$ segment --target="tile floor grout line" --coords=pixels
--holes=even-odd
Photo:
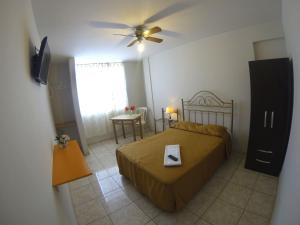
[[[115,189],[115,190],[110,191],[107,193],[106,194],[102,193],[103,195],[104,196],[99,196],[97,192],[93,189],[95,188],[93,187],[91,181],[89,184],[85,184],[75,190],[76,191],[77,191],[82,188],[89,185],[93,190],[94,193],[95,191],[96,196],[89,200],[87,200],[77,205],[74,204],[72,194],[70,191],[71,196],[72,204],[74,208],[77,208],[86,203],[90,201],[92,201],[98,198],[104,197],[113,193],[114,192],[118,191],[122,191],[123,192],[121,187],[120,190]],[[120,187],[117,183],[116,181],[116,184]],[[130,199],[129,199],[129,200],[133,201]],[[96,180],[95,182],[97,182]]]
[[[229,179],[225,179],[220,177],[217,178],[222,179],[225,181],[225,185],[224,186],[220,191],[218,195],[214,196],[215,197],[213,201],[211,202],[207,208],[202,214],[202,216],[197,216],[200,218],[193,224],[195,224],[200,221],[208,210],[219,198],[224,190],[225,190],[226,186],[228,185],[237,169],[238,169],[240,162],[236,163],[238,164],[231,176],[230,175]],[[215,176],[216,172],[215,172],[212,177]],[[226,163],[226,161],[223,162]]]
[[[258,176],[257,176],[254,183],[253,188],[251,191],[251,193],[248,199],[246,205],[245,203],[245,207],[244,207],[242,212],[238,220],[236,225],[238,225],[241,219],[245,212],[249,202],[255,191],[254,188],[258,179]]]
[[[140,200],[142,198],[138,199],[135,199],[137,200],[133,201],[138,208],[142,211],[143,211],[144,214],[148,216],[152,221],[155,217],[152,218],[146,214],[146,212],[140,207],[136,204],[136,201]],[[155,207],[157,206],[152,205]],[[156,214],[159,215],[159,214],[160,213]]]
[[[130,205],[134,203],[132,200],[130,203],[112,212],[106,215],[111,219],[111,220],[114,225],[115,225],[112,220],[110,216],[112,214],[117,212],[118,211],[119,211],[124,208],[129,206]],[[144,225],[150,222],[152,219],[144,213],[136,204],[134,204],[135,206],[143,212],[143,214],[145,214],[145,216],[149,218],[150,220],[145,223]]]
[[[126,207],[133,203],[132,201],[130,202],[129,203],[125,205],[120,208],[108,213],[107,211],[107,214],[108,216]]]
[[[224,201],[222,199],[220,199],[220,197],[222,193],[225,189],[226,187],[230,182],[234,174],[239,167],[239,163],[242,161],[240,159],[240,162],[239,162],[237,167],[228,180],[226,179],[222,179],[225,180],[225,184],[224,186],[221,190],[219,194],[218,194],[214,200],[207,208],[203,213],[199,220],[196,222],[200,221],[200,220],[205,214],[208,210],[218,199],[220,200]],[[225,202],[231,205],[234,205],[230,203],[229,203],[226,201],[223,202]],[[234,206],[236,207],[235,204]]]
[[[229,182],[230,181],[225,179],[221,178],[224,180],[225,180],[225,184],[223,188],[221,189],[219,194],[215,196],[215,198],[204,211],[200,217],[196,222],[195,224],[202,219],[202,218],[208,210],[217,200],[225,188]],[[214,175],[212,177],[216,174],[214,172]]]
[[[112,225],[116,225],[115,224],[112,220],[108,214],[107,217],[112,224]]]
[[[152,219],[150,219],[152,220],[147,223],[152,222],[156,225],[159,225]]]
[[[71,196],[71,199],[73,207],[73,208],[77,208],[83,205],[84,204],[85,204],[98,198],[99,196],[98,197],[96,192],[95,194],[97,195],[94,197],[93,197],[90,199],[80,203],[81,204],[76,205],[73,200],[72,194],[70,192]],[[85,186],[87,186],[86,184]]]
[[[153,220],[158,217],[161,213],[159,213],[159,214],[153,217],[152,220]]]
[[[276,194],[270,194],[257,190],[253,189],[254,191],[260,193],[261,194],[268,195],[270,197],[276,197],[277,193],[276,191]]]
[[[112,214],[117,212],[118,211],[119,211],[124,208],[129,206],[129,205],[133,204],[132,200],[131,202],[120,208],[112,212],[106,214],[110,216]]]
[[[245,203],[245,207],[244,207],[242,212],[236,224],[237,225],[238,225],[240,221],[246,210],[248,204],[254,192],[254,190],[251,190],[251,193],[248,199],[246,205]]]
[[[102,219],[109,216],[105,215],[104,216],[97,218],[94,220],[84,225],[89,225],[96,221],[100,219]]]
[[[192,224],[196,224],[201,218],[200,216],[192,211],[185,207],[186,210],[197,217],[196,221]]]
[[[257,182],[259,175],[259,173],[255,179],[253,186],[254,187],[250,189],[251,191],[251,193],[248,199],[246,205],[245,203],[245,207],[244,207],[242,212],[238,220],[236,225],[238,225],[240,221],[246,210],[248,204],[250,200],[253,195],[253,194],[255,191],[255,186]],[[244,166],[243,169],[246,169]]]

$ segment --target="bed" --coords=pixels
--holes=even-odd
[[[121,146],[116,152],[117,161],[120,174],[128,178],[137,189],[146,196],[158,207],[166,211],[175,211],[180,209],[185,206],[209,179],[225,159],[229,156],[231,148],[231,141],[233,113],[233,101],[225,102],[212,93],[207,91],[201,91],[194,95],[190,100],[186,101],[182,100],[182,121],[163,132],[140,141]],[[164,167],[163,162],[165,145],[179,144],[181,153],[182,165],[177,167]],[[225,120],[229,117],[231,119],[229,129],[227,129]]]

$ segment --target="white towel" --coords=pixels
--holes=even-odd
[[[165,147],[164,162],[164,166],[177,166],[181,165],[180,148],[179,144],[175,144],[177,145],[166,145]],[[176,162],[167,156],[170,155],[174,156],[179,159]]]

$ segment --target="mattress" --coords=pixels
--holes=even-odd
[[[225,131],[219,132],[215,132],[216,129],[203,129],[197,130],[179,126],[176,128],[169,128],[164,132],[145,139],[143,140],[125,145],[116,150],[116,156],[120,174],[128,178],[139,191],[145,195],[158,207],[166,211],[175,211],[185,206],[207,181],[229,154],[230,148],[230,135]],[[182,165],[177,167],[167,167],[163,166],[165,145],[179,144],[182,162]]]

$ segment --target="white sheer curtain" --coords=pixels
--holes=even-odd
[[[123,111],[128,102],[124,67],[122,63],[95,63],[91,64],[76,64],[76,79],[80,110],[87,139],[89,143],[94,139],[99,139],[109,137],[112,132],[112,126],[109,118]]]

